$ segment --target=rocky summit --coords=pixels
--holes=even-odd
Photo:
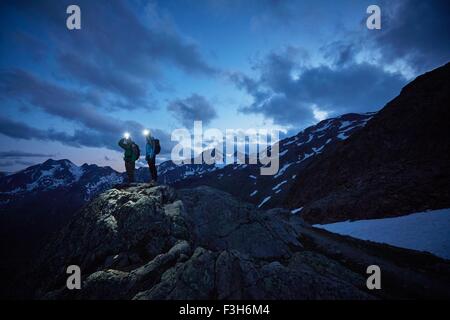
[[[31,279],[35,279],[35,297],[42,299],[369,299],[387,298],[449,297],[450,263],[431,255],[343,237],[313,228],[302,221],[300,217],[282,209],[260,210],[253,205],[238,200],[229,194],[209,187],[176,190],[164,185],[135,184],[131,186],[113,188],[103,193],[82,208],[42,251],[38,264],[31,273]],[[379,265],[383,272],[383,290],[368,291],[366,267],[373,264]],[[82,275],[81,290],[66,290],[66,268],[70,265],[79,265]]]

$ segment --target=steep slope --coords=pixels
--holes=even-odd
[[[365,126],[368,121],[373,117],[373,113],[365,114],[346,114],[339,117],[325,120],[300,132],[294,136],[279,141],[279,152],[280,160],[278,173],[273,176],[260,176],[260,165],[240,164],[230,164],[221,169],[207,171],[194,175],[190,178],[176,181],[171,184],[178,188],[206,185],[226,191],[243,200],[250,202],[263,208],[269,208],[278,206],[282,204],[287,192],[294,181],[298,172],[310,162],[315,161],[316,156],[339,141],[345,140]]]
[[[176,191],[166,186],[137,185],[124,189],[112,189],[104,193],[83,208],[45,249],[36,268],[31,275],[31,279],[37,280],[37,296],[46,299],[353,299],[439,297],[449,297],[450,270],[448,262],[429,255],[340,237],[306,226],[299,217],[281,209],[262,211],[250,204],[239,201],[227,193],[207,187]],[[383,271],[383,291],[367,291],[365,270],[369,264],[379,264]],[[83,273],[82,290],[65,290],[66,267],[72,264],[79,265]]]
[[[450,63],[421,76],[403,88],[400,94],[375,115],[365,128],[320,155],[298,174],[286,200],[286,205],[292,208],[303,207],[302,216],[310,222],[321,223],[352,219],[374,218],[389,215],[398,215],[430,209],[450,208]]]

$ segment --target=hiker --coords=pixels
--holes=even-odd
[[[139,159],[140,155],[140,151],[138,145],[131,139],[130,134],[126,133],[122,139],[118,142],[119,146],[125,150],[124,154],[124,158],[126,171],[128,178],[128,183],[134,183],[135,161]]]
[[[150,173],[150,182],[157,182],[156,156],[160,151],[160,147],[159,140],[154,138],[153,137],[150,130],[144,130],[143,134],[146,138],[146,160],[148,164]]]

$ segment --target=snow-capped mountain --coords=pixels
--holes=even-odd
[[[85,164],[81,166],[77,166],[68,160],[55,160],[49,159],[43,163],[29,167],[14,174],[0,178],[0,203],[5,204],[16,201],[22,198],[35,194],[44,192],[63,191],[70,193],[74,196],[74,192],[83,199],[87,201],[100,192],[110,188],[114,185],[123,181],[123,176],[109,167],[101,167],[94,165]]]
[[[326,120],[304,130],[295,136],[280,141],[280,164],[278,173],[273,176],[259,176],[259,165],[234,164],[226,165],[190,164],[178,165],[169,160],[162,163],[158,166],[159,183],[182,186],[204,184],[213,185],[231,192],[236,191],[234,187],[237,181],[240,183],[239,196],[261,206],[275,205],[284,192],[290,185],[300,167],[306,163],[316,155],[322,152],[325,147],[332,146],[336,141],[344,140],[364,126],[374,114],[347,114],[340,117]],[[117,172],[111,168],[85,164],[81,166],[77,166],[68,160],[54,160],[50,159],[41,164],[35,165],[13,174],[5,176],[0,176],[0,205],[7,205],[39,194],[66,193],[72,198],[79,198],[84,202],[115,185],[126,181],[125,174]],[[149,170],[145,166],[136,170],[136,182],[145,182],[149,180]]]
[[[178,165],[170,160],[158,164],[158,181],[159,183],[171,185],[177,182],[196,176],[201,176],[207,173],[212,172],[219,169],[224,166],[213,165],[209,165],[204,163],[200,164],[184,164]],[[150,176],[148,167],[141,167],[136,170],[136,182],[145,182],[149,181]]]
[[[266,176],[260,175],[260,165],[238,164],[231,164],[222,168],[204,169],[197,174],[182,178],[172,183],[178,187],[189,187],[201,185],[209,185],[226,191],[245,200],[253,203],[262,208],[268,208],[280,205],[299,172],[319,154],[328,148],[333,148],[338,142],[346,139],[365,126],[368,121],[373,117],[375,113],[357,114],[352,113],[321,121],[316,125],[309,127],[292,137],[284,139],[279,142],[279,170],[274,176]]]

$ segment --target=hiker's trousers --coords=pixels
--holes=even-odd
[[[135,170],[135,162],[133,161],[125,161],[125,167],[128,178],[128,182],[130,183],[134,182]]]
[[[149,168],[151,180],[155,181],[156,183],[157,179],[157,175],[156,162],[155,157],[150,157],[152,158],[148,158],[147,161]]]

